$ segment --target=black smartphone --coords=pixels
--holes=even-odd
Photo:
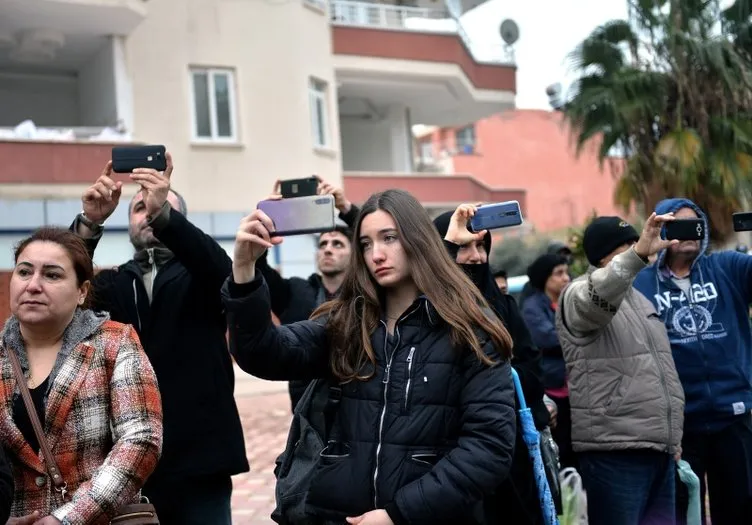
[[[703,219],[676,219],[676,220],[665,223],[666,240],[702,240],[705,235],[705,227]]]
[[[276,229],[274,236],[287,236],[326,232],[335,230],[336,224],[334,200],[333,195],[316,195],[290,199],[265,200],[258,203],[257,208],[263,211],[272,221]]]
[[[280,192],[283,198],[284,199],[298,197],[303,197],[317,195],[319,180],[315,177],[309,177],[307,178],[282,180],[280,183]]]
[[[739,212],[732,215],[734,231],[739,232],[752,231],[752,212]]]
[[[167,166],[166,153],[166,148],[162,145],[144,145],[142,146],[117,146],[112,148],[112,168],[114,173],[129,173],[138,168],[147,168],[154,169],[158,171],[165,171]]]

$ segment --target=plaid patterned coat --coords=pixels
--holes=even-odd
[[[68,488],[65,502],[51,484],[41,453],[37,456],[14,423],[12,411],[14,395],[19,395],[7,352],[16,351],[26,374],[29,367],[16,319],[10,318],[0,339],[0,439],[8,454],[13,468],[16,488],[11,516],[22,516],[38,510],[44,515],[52,514],[66,525],[106,524],[123,504],[137,502],[140,489],[157,464],[161,452],[162,438],[161,400],[155,375],[133,327],[109,320],[109,315],[79,310],[63,336],[63,346],[50,376],[50,384],[45,403],[45,434]]]

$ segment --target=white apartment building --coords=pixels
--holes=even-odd
[[[499,42],[495,49],[476,49],[460,22],[462,14],[481,2],[458,0],[430,0],[369,2],[342,0],[2,0],[0,10],[0,270],[12,267],[11,245],[41,224],[68,224],[80,209],[80,194],[98,176],[113,144],[125,141],[166,145],[176,163],[173,184],[187,199],[190,219],[230,249],[239,218],[270,192],[276,179],[304,177],[314,172],[338,185],[352,178],[363,193],[364,176],[414,173],[413,124],[444,126],[460,125],[515,106],[515,69],[511,53]],[[125,205],[111,219],[95,263],[115,266],[130,257]],[[273,254],[286,275],[306,275],[314,269],[311,237],[290,238]]]

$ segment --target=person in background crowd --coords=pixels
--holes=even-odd
[[[563,468],[572,466],[576,467],[576,460],[571,448],[571,424],[565,364],[555,324],[555,315],[561,294],[570,281],[566,259],[557,254],[545,254],[536,259],[527,270],[529,281],[536,292],[528,298],[522,310],[522,314],[531,335],[533,343],[540,349],[542,356],[543,382],[546,394],[557,404],[557,425],[552,430],[553,436],[560,449],[561,464]]]
[[[543,399],[543,389],[540,353],[532,344],[529,333],[512,297],[501,292],[490,271],[488,256],[491,251],[491,234],[486,231],[473,233],[468,230],[467,223],[476,211],[477,206],[470,204],[462,204],[454,210],[442,214],[434,219],[434,224],[450,255],[471,279],[508,330],[513,342],[512,365],[518,372],[526,400],[533,414],[536,427],[540,430],[547,428],[551,418]],[[499,520],[508,520],[516,525],[542,523],[542,518],[539,500],[527,447],[522,439],[522,433],[518,423],[517,439],[511,475],[497,491],[499,507]]]
[[[589,525],[673,525],[675,521],[675,456],[679,456],[684,420],[684,395],[674,363],[665,327],[655,321],[655,310],[650,302],[632,286],[635,275],[648,264],[648,257],[672,244],[659,238],[662,223],[674,219],[669,215],[653,215],[646,221],[641,237],[628,223],[617,217],[597,217],[585,230],[583,239],[584,251],[591,265],[588,273],[575,280],[563,291],[556,317],[558,332],[567,366],[572,426],[572,446],[578,457],[581,475],[588,499]]]
[[[318,190],[319,194],[332,194],[335,199],[335,206],[345,226],[338,225],[334,231],[321,233],[318,240],[317,261],[318,273],[314,273],[306,279],[295,277],[283,278],[280,273],[269,265],[266,251],[257,261],[256,268],[263,276],[270,293],[272,311],[283,325],[308,319],[315,309],[325,302],[336,297],[341,287],[350,258],[352,237],[351,228],[358,216],[359,209],[348,200],[341,188],[335,188],[331,184],[321,181]],[[292,410],[294,411],[309,382],[293,380],[288,385]],[[273,194],[267,199],[281,199],[278,180]]]
[[[10,465],[4,448],[0,445],[0,523],[5,523],[9,518],[14,495],[14,481]]]
[[[499,269],[493,273],[494,280],[499,290],[503,294],[508,294],[508,276],[507,271],[503,269]]]
[[[15,495],[9,524],[27,525],[96,524],[108,523],[120,506],[139,501],[138,493],[158,463],[162,441],[162,410],[157,378],[133,328],[111,320],[107,312],[97,313],[87,308],[92,294],[90,287],[94,274],[93,264],[84,241],[66,229],[45,227],[36,231],[17,246],[14,256],[15,267],[11,276],[9,293],[11,314],[0,336],[0,446],[8,452],[15,478]],[[53,486],[30,415],[20,394],[10,359],[11,352],[16,355],[21,365],[45,439],[59,468],[66,492],[59,491]]]
[[[709,244],[707,216],[689,199],[678,198],[661,201],[654,210],[659,214],[673,213],[676,219],[701,219],[705,225],[705,237],[699,241],[683,241],[659,252],[656,264],[640,271],[634,284],[653,304],[668,333],[676,365],[686,397],[685,423],[681,454],[700,478],[702,498],[705,502],[706,476],[710,498],[710,514],[713,525],[752,523],[752,338],[747,310],[752,300],[752,257],[735,251],[722,251],[706,254]],[[677,499],[680,522],[684,522],[687,505],[686,495],[680,490]]]
[[[545,254],[554,255],[558,255],[565,259],[567,265],[571,265],[573,261],[573,255],[571,250],[568,245],[560,241],[551,241],[546,250]],[[519,306],[521,310],[524,309],[524,303],[530,296],[535,294],[536,290],[529,280],[523,287],[519,297]],[[570,275],[570,281],[572,276]]]
[[[344,443],[328,444],[311,482],[306,504],[314,516],[356,525],[401,525],[413,523],[464,525],[487,523],[480,506],[508,476],[515,440],[514,391],[508,359],[513,341],[499,320],[481,307],[486,303],[477,289],[448,255],[425,209],[413,196],[399,189],[372,195],[363,206],[354,231],[359,246],[354,250],[339,297],[319,307],[311,320],[280,326],[272,324],[269,293],[262,277],[255,272],[255,263],[266,248],[278,243],[271,220],[258,209],[242,220],[236,240],[233,270],[224,290],[232,352],[240,366],[253,375],[274,380],[332,378],[343,385],[337,420]]]
[[[156,470],[144,488],[144,493],[156,507],[162,525],[223,525],[231,523],[232,475],[248,470],[243,432],[234,398],[234,372],[226,341],[226,321],[220,294],[222,284],[231,270],[232,262],[223,248],[187,220],[185,202],[170,186],[173,158],[167,153],[168,166],[164,174],[151,169],[136,169],[129,178],[142,187],[129,204],[129,235],[135,251],[134,258],[117,268],[99,271],[93,282],[94,307],[110,312],[113,319],[134,325],[158,377],[164,411],[164,452]],[[72,229],[85,239],[92,254],[102,236],[104,223],[118,206],[123,183],[113,181],[109,162],[99,178],[82,196],[83,211],[74,221]]]

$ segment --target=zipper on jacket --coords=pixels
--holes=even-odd
[[[392,361],[399,347],[400,342],[399,323],[417,310],[418,306],[402,316],[395,324],[395,343],[391,353],[388,357],[385,373],[383,392],[383,406],[381,412],[379,421],[378,440],[375,457],[375,465],[373,477],[374,499],[374,507],[378,509],[378,487],[379,461],[382,444],[384,424],[388,402],[388,390],[390,379]],[[385,330],[385,350],[388,346],[388,326],[382,320]]]
[[[142,331],[142,327],[139,309],[138,293],[137,288],[137,283],[135,277],[132,284],[134,295],[134,299],[137,317],[138,327],[140,333]]]
[[[411,347],[406,361],[407,363],[407,378],[405,391],[404,408],[404,412],[407,412],[408,408],[409,398],[411,385],[412,373],[413,358],[415,350],[415,346]]]
[[[153,298],[154,283],[155,283],[158,271],[158,268],[155,262],[154,255],[154,249],[152,248],[147,249],[149,257],[149,263],[152,267],[152,273],[150,281],[150,287],[149,294],[150,302],[153,302],[154,296]]]

